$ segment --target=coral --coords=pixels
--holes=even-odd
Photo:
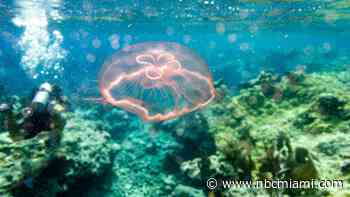
[[[218,150],[222,153],[225,158],[225,159],[230,165],[235,166],[235,171],[236,169],[238,175],[237,177],[241,179],[250,179],[252,175],[251,174],[252,170],[256,167],[252,160],[251,155],[252,146],[251,142],[248,141],[244,139],[239,140],[238,139],[231,136],[227,135],[224,136],[223,136],[221,140],[217,141]],[[225,174],[225,176],[233,176],[233,174]]]
[[[197,156],[210,150],[208,153],[213,154],[213,139],[209,139],[207,121],[204,115],[200,113],[191,113],[180,118],[162,123],[146,124],[140,124],[134,116],[123,111],[106,106],[92,106],[87,109],[83,108],[79,108],[76,113],[91,121],[94,120],[98,128],[102,128],[110,133],[114,140],[120,144],[120,150],[116,156],[111,171],[105,175],[108,183],[99,184],[95,187],[91,187],[87,196],[152,196],[169,196],[174,190],[177,185],[184,184],[184,176],[179,171],[179,165],[185,160]]]
[[[187,160],[192,159],[196,157],[200,157],[204,155],[209,155],[215,152],[216,147],[215,146],[214,140],[208,132],[209,131],[208,122],[204,114],[199,112],[195,112],[186,115],[178,119],[161,123],[155,124],[154,129],[159,132],[164,131],[171,133],[180,146],[173,152],[168,154],[168,159],[173,160],[177,157],[181,157],[183,160]],[[167,162],[172,163],[171,160]]]
[[[106,167],[112,163],[115,153],[119,150],[119,146],[115,144],[110,141],[110,135],[105,131],[101,130],[97,130],[94,122],[90,122],[83,119],[77,118],[72,117],[66,126],[64,134],[62,139],[61,144],[57,149],[55,154],[58,160],[62,160],[63,163],[67,163],[67,170],[68,168],[66,175],[68,179],[70,177],[68,176],[77,177],[89,175],[97,175],[102,174]],[[71,166],[68,164],[72,164]]]
[[[96,129],[96,123],[82,119],[74,114],[70,114],[68,122],[63,132],[63,135],[59,144],[52,144],[53,140],[49,132],[43,132],[33,138],[13,143],[5,133],[1,135],[0,156],[1,156],[0,169],[3,169],[0,173],[0,193],[5,195],[23,196],[25,194],[31,194],[43,196],[40,190],[44,187],[48,188],[45,196],[54,196],[58,193],[62,193],[68,191],[72,191],[71,186],[79,179],[85,177],[98,176],[105,172],[112,163],[114,154],[119,149],[117,145],[112,143],[108,133]],[[28,179],[32,182],[30,187],[27,183]]]
[[[145,128],[135,131],[131,131],[127,133],[125,137],[121,142],[121,148],[114,160],[114,164],[112,168],[113,173],[109,175],[111,177],[112,183],[110,187],[106,189],[106,196],[148,196],[152,197],[161,196],[168,196],[181,181],[181,178],[172,173],[168,173],[164,168],[164,163],[167,158],[168,153],[172,152],[177,149],[179,145],[175,141],[171,134],[166,132],[158,132]],[[176,163],[181,161],[180,157],[170,163],[173,166],[179,165]],[[101,190],[100,188],[96,194],[101,195]]]
[[[346,103],[344,100],[342,100],[331,94],[321,94],[318,99],[317,101],[318,105],[318,109],[320,110],[320,113],[326,115],[330,116],[334,116],[341,117],[344,111],[344,107]]]
[[[206,172],[207,176],[206,178],[215,177],[237,177],[239,172],[238,171],[230,162],[225,162],[227,161],[225,157],[219,154],[215,155],[210,155],[207,161],[208,162],[207,167],[208,165],[207,174]],[[204,165],[202,164],[202,166],[206,166]],[[207,160],[202,160],[205,161]]]
[[[133,115],[107,106],[95,106],[90,109],[79,108],[73,113],[68,114],[68,120],[60,144],[52,147],[49,136],[44,132],[32,139],[12,144],[7,136],[1,133],[0,156],[0,169],[10,166],[17,169],[10,171],[0,170],[1,196],[12,195],[19,196],[45,190],[46,196],[64,195],[73,196],[83,191],[74,188],[78,184],[88,185],[90,189],[86,196],[102,195],[107,196],[208,196],[218,195],[227,196],[326,196],[346,195],[350,193],[349,183],[350,122],[349,117],[350,97],[347,85],[333,74],[305,74],[302,70],[278,76],[267,71],[241,89],[239,94],[233,96],[229,94],[226,86],[221,82],[217,83],[218,98],[207,109],[188,114],[179,118],[161,123],[139,125]],[[219,189],[213,192],[203,186],[205,181],[212,177],[219,179],[252,180],[270,179],[279,180],[340,179],[347,181],[342,191],[334,189],[317,190],[271,189],[267,190],[243,188]],[[111,142],[112,137],[120,146]],[[8,154],[14,150],[17,154]],[[97,178],[93,182],[91,177]],[[103,185],[97,183],[103,181]]]
[[[224,156],[220,154],[216,154],[210,156],[206,158],[205,157],[201,158],[196,158],[192,160],[182,162],[180,167],[182,174],[187,176],[190,180],[191,184],[195,185],[199,185],[203,186],[206,180],[210,178],[222,179],[223,178],[239,178],[240,170],[236,168],[232,163],[228,162]]]
[[[341,172],[344,174],[349,174],[350,172],[350,161],[348,160],[344,162],[341,166]]]
[[[181,171],[187,176],[191,179],[193,180],[200,181],[202,177],[201,176],[201,170],[200,168],[202,160],[199,158],[195,158],[195,159],[187,161],[188,162],[183,162],[181,165]]]
[[[183,185],[179,185],[177,186],[176,186],[171,196],[176,197],[203,197],[205,196],[203,191],[187,186]]]
[[[340,179],[347,170],[346,158],[350,158],[348,153],[350,144],[347,136],[350,129],[350,122],[348,116],[350,96],[346,84],[338,80],[336,76],[329,73],[325,74],[305,74],[302,69],[279,76],[266,72],[262,73],[257,79],[251,81],[243,86],[238,95],[234,96],[226,96],[212,104],[207,114],[209,132],[215,140],[217,152],[207,158],[199,158],[184,162],[181,169],[191,178],[203,177],[204,169],[207,176],[219,177],[216,172],[200,167],[210,158],[221,158],[217,167],[230,165],[232,170],[219,173],[221,177],[230,177],[238,180],[247,179],[255,180],[267,178],[272,179],[290,179],[295,180],[318,179]],[[326,194],[337,195],[336,191],[330,189],[325,191],[317,190],[286,190],[267,190],[267,194],[248,192],[247,196],[252,195],[283,194],[291,196],[296,195],[305,195],[322,196]],[[222,191],[226,196],[234,196],[248,191],[243,189],[239,190],[230,189]],[[343,191],[350,191],[347,187]]]
[[[128,132],[138,129],[138,123],[139,123],[133,115],[129,113],[111,106],[105,105],[91,105],[91,103],[86,106],[79,106],[75,111],[78,115],[85,119],[93,121],[97,124],[100,129],[107,131],[111,134],[112,138],[120,142]]]
[[[1,160],[0,163],[0,194],[6,194],[12,189],[21,184],[26,179],[29,177],[38,176],[43,169],[48,166],[51,158],[50,155],[52,154],[51,150],[48,145],[49,140],[49,136],[47,133],[43,133],[32,139],[23,141],[14,144],[7,134],[8,133],[3,133],[0,137],[1,138],[0,153]]]

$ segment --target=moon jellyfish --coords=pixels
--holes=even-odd
[[[105,62],[99,76],[99,88],[105,102],[133,113],[137,115],[146,121],[161,121],[171,119],[196,110],[205,106],[211,102],[215,96],[215,91],[212,79],[211,74],[206,63],[190,49],[175,43],[167,42],[146,42],[141,44],[130,45],[115,54]]]

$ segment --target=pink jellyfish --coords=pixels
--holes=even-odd
[[[161,121],[171,119],[193,111],[205,106],[211,102],[215,96],[215,91],[211,75],[205,62],[191,50],[178,44],[169,42],[148,42],[128,46],[118,52],[105,62],[99,76],[99,81],[100,91],[105,101],[110,104],[136,114],[146,121]]]

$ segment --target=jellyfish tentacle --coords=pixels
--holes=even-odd
[[[180,89],[176,83],[176,82],[172,80],[172,81],[167,82],[167,86],[172,90],[173,90],[172,92],[175,97],[174,101],[175,99],[174,109],[175,111],[178,110],[179,101],[180,97],[179,95],[182,95],[179,93]]]
[[[191,88],[195,91],[199,92],[200,94],[200,95],[196,97],[204,99],[205,97],[205,93],[203,93],[199,87],[193,86],[197,83],[192,82],[195,81],[192,79],[197,78],[197,80],[199,80],[204,81],[202,82],[209,86],[210,88],[210,85],[206,83],[208,82],[204,80],[197,76],[191,76],[190,73],[183,73],[181,74],[182,78],[186,81],[186,84],[192,84]],[[193,95],[191,98],[191,95],[188,95],[188,87],[183,86],[179,86],[180,90],[182,93],[182,95],[186,101],[192,105],[192,106],[196,106],[200,105],[200,101],[196,102],[193,98]]]

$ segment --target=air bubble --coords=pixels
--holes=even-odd
[[[244,52],[249,50],[250,49],[250,45],[247,43],[241,43],[240,46],[239,45],[241,51],[245,51]]]
[[[228,38],[229,43],[233,43],[236,42],[237,38],[237,35],[235,34],[230,34],[229,33]]]
[[[120,47],[119,39],[120,39],[119,35],[115,34],[112,34],[109,38],[110,44],[112,48],[116,50],[117,49]]]
[[[96,56],[90,53],[86,55],[86,60],[91,63],[94,63],[96,59]]]
[[[95,38],[92,42],[92,46],[95,48],[100,48],[101,46],[101,41],[100,40],[96,38],[96,40]]]

